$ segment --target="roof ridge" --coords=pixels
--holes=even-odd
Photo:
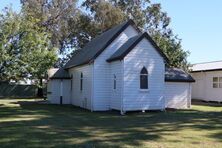
[[[222,60],[216,60],[218,61],[213,61],[205,62],[201,62],[192,64],[193,67],[193,65],[202,64],[211,63],[222,62]]]
[[[161,56],[162,56],[165,62],[168,62],[169,60],[163,52],[159,47],[149,35],[147,32],[143,32],[143,33],[137,35],[130,38],[120,47],[119,48],[114,54],[110,56],[111,57],[107,59],[107,62],[113,62],[111,61],[121,60],[136,46],[142,39],[146,38],[156,50],[160,55]],[[132,41],[131,43],[127,43],[130,41]]]
[[[65,69],[67,69],[73,67],[79,66],[93,62],[113,41],[130,25],[139,33],[141,32],[136,26],[132,19],[127,20],[129,21],[124,21],[124,22],[111,28],[105,32],[97,36],[87,43],[85,45],[81,50],[80,52],[73,56],[72,57],[65,65]]]
[[[113,29],[114,29],[122,25],[124,25],[122,26],[126,25],[129,20],[125,21],[123,21],[123,22],[114,26],[103,31],[97,35],[91,40],[89,42],[93,40],[107,32],[112,30]],[[87,43],[86,42],[86,44],[87,44]]]

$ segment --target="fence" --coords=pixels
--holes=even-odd
[[[0,98],[8,98],[6,97],[13,98],[28,98],[37,97],[38,87],[34,85],[22,85],[12,84],[4,83],[0,83]]]

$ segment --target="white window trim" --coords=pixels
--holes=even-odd
[[[139,89],[140,92],[149,92],[151,90],[149,89]]]
[[[117,88],[117,78],[115,74],[113,74],[113,90],[115,91]]]
[[[222,80],[222,76],[216,76],[212,78],[212,88],[215,89],[221,89],[222,87],[222,81],[219,80]],[[214,78],[217,78],[217,82],[214,82]],[[214,84],[217,84],[217,87],[214,87]],[[221,83],[221,87],[220,85]]]
[[[148,82],[147,86],[148,84],[148,88],[146,89],[141,89],[139,86],[139,91],[142,92],[149,92],[150,91],[149,82],[149,74],[140,74],[140,76],[143,75],[147,75]]]
[[[147,71],[147,74],[141,74],[141,71],[139,72],[139,91],[144,92],[149,92],[149,79],[149,73],[146,67],[144,66],[141,70],[143,69],[144,67]],[[140,84],[141,86],[140,82],[141,84],[141,80],[140,79],[142,75],[145,76],[147,76],[147,86],[148,88],[144,89],[141,89]]]

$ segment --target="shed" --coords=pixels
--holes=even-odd
[[[49,79],[47,86],[47,97],[50,101],[51,103],[56,104],[70,104],[70,100],[71,86],[71,78],[66,70],[62,69],[64,68],[57,69],[53,68],[55,69],[50,69],[48,72]]]
[[[195,99],[207,101],[211,101],[222,102],[222,61],[215,61],[213,62],[209,62],[193,64],[191,68],[191,72],[192,76],[196,81],[197,82],[193,83],[192,99]]]

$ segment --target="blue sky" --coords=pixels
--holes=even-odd
[[[171,18],[172,18],[171,27],[174,31],[174,33],[178,35],[182,40],[182,44],[183,48],[190,51],[191,53],[188,59],[190,63],[197,63],[201,62],[222,60],[222,36],[221,38],[222,32],[222,0],[154,0],[154,2],[160,2],[162,5],[163,11],[166,11]],[[20,0],[0,0],[0,10],[7,6],[11,3],[14,10],[19,11],[20,9]]]
[[[222,32],[222,0],[154,0],[157,2],[161,2],[163,10],[167,12],[172,19],[171,26],[176,34],[182,39],[182,44],[184,49],[189,50],[191,53],[188,59],[191,63],[222,60],[222,40],[221,36]]]
[[[20,0],[0,0],[0,10],[4,9],[7,5],[8,6],[12,5],[13,10],[16,10],[18,12],[20,9],[21,5],[20,4]]]

